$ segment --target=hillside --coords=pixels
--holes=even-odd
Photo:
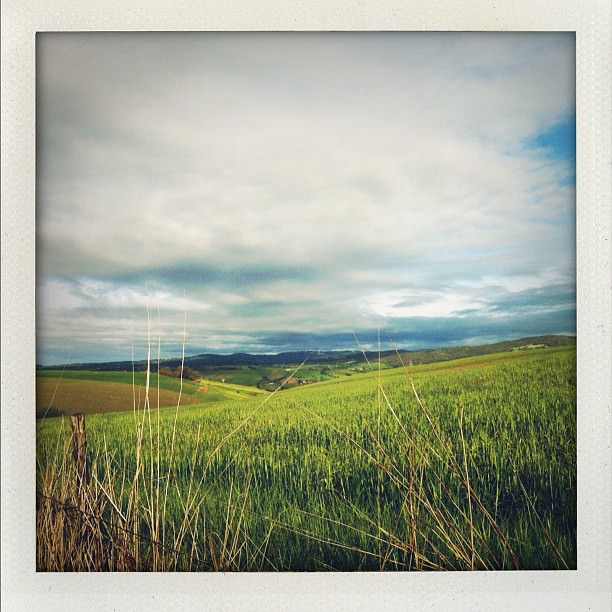
[[[458,346],[412,351],[403,349],[382,351],[379,356],[378,351],[298,351],[267,354],[234,353],[229,355],[217,354],[202,354],[186,357],[184,365],[203,374],[211,369],[268,367],[294,365],[306,362],[311,365],[333,366],[361,364],[378,360],[393,367],[408,363],[421,364],[514,350],[524,347],[548,347],[571,346],[576,344],[576,336],[554,335],[547,335],[514,339],[490,344],[471,346]],[[141,371],[146,369],[146,359],[134,362],[122,361],[95,363],[78,363],[38,367],[39,370],[70,370],[111,371]],[[181,365],[180,357],[160,360],[160,368],[175,368]],[[243,384],[253,384],[252,381]]]
[[[36,413],[38,418],[45,416],[49,417],[74,414],[78,412],[92,413],[119,412],[141,410],[146,407],[146,376],[145,372],[81,371],[72,370],[68,371],[45,370],[37,372],[36,391]],[[201,379],[196,382],[162,375],[151,374],[149,382],[149,402],[150,408],[194,405],[196,404],[207,405],[230,399],[244,399],[266,393],[251,386],[241,386]]]
[[[528,337],[478,346],[464,346],[440,348],[418,351],[398,351],[405,366],[411,361],[414,365],[432,363],[462,358],[524,349],[567,346],[576,346],[576,336],[552,335]],[[401,365],[400,361],[396,352],[391,352],[384,357],[384,361],[393,366]],[[376,358],[378,354],[370,353],[371,358]]]
[[[87,446],[92,458],[90,496],[93,508],[105,508],[105,520],[127,531],[129,511],[135,513],[144,538],[105,540],[105,559],[120,559],[128,548],[132,569],[152,569],[150,518],[160,508],[173,555],[159,558],[165,570],[318,571],[376,571],[384,561],[392,570],[447,570],[574,569],[576,565],[576,355],[573,346],[505,352],[403,368],[389,368],[296,388],[287,392],[240,399],[235,395],[220,401],[155,412],[152,425],[148,411],[128,411],[87,415]],[[63,466],[70,465],[70,428],[65,419],[51,418],[37,421],[37,466],[42,497],[65,500],[74,478]],[[212,532],[212,538],[199,538],[197,555],[190,538],[171,538],[187,525],[194,534]],[[128,494],[140,490],[138,507]],[[49,538],[56,532],[40,528],[39,534]]]

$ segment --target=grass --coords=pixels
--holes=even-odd
[[[200,381],[200,387],[204,386],[209,390],[213,390],[218,391],[227,397],[240,399],[248,397],[267,395],[267,392],[256,387],[252,387],[241,385],[216,381],[202,378]]]
[[[39,506],[37,532],[40,569],[241,570],[386,570],[555,569],[576,566],[576,394],[575,347],[514,352],[414,367],[374,371],[250,398],[155,410],[151,403],[131,412],[87,416],[90,481],[89,491],[90,525],[84,527],[82,514],[69,520],[49,499],[78,504],[73,490],[74,468],[70,456],[70,427],[65,417],[39,420],[37,446]],[[93,552],[87,557],[83,550],[86,544]]]
[[[57,371],[51,370],[37,372],[37,417],[67,415],[83,412],[87,414],[124,411],[132,411],[134,404],[141,409],[145,401],[147,381],[146,372]],[[182,405],[208,404],[232,398],[245,398],[265,392],[255,388],[205,381],[195,382],[151,373],[148,383],[150,388],[155,391],[155,407],[159,401],[159,407],[176,406],[180,399]]]
[[[242,365],[230,367],[204,367],[199,370],[203,379],[209,382],[252,387],[267,391],[271,391],[278,387],[287,377],[290,372],[295,368],[297,364],[285,364],[276,366]],[[300,369],[299,375],[295,381],[284,381],[284,388],[290,388],[301,385],[303,380],[310,383],[323,381],[345,376],[350,376],[356,373],[368,371],[367,364],[361,363],[340,363],[306,364]],[[394,367],[382,361],[381,368]]]

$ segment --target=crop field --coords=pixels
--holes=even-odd
[[[157,409],[156,386],[152,384],[150,401],[133,410],[131,385],[125,412],[87,415],[88,488],[85,498],[75,490],[76,472],[72,459],[70,421],[63,417],[39,419],[37,442],[37,561],[39,570],[298,571],[372,571],[506,569],[559,569],[576,567],[576,351],[573,347],[516,351],[420,366],[379,370],[372,362],[372,371],[256,396],[189,405],[184,399],[200,401],[198,392],[184,394],[181,405]],[[81,511],[76,517],[57,509],[79,507]]]
[[[114,412],[143,408],[146,394],[146,372],[55,371],[55,370],[37,372],[37,417],[68,415],[80,412],[87,413]],[[234,398],[250,397],[264,392],[259,389],[203,380],[197,383],[171,377],[152,373],[149,382],[152,406],[162,408],[179,404],[185,406],[197,404],[207,404]]]
[[[263,390],[272,391],[284,382],[284,388],[291,388],[300,385],[323,381],[364,372],[368,370],[367,364],[306,364],[298,371],[298,376],[287,378],[295,367],[295,365],[277,366],[241,366],[230,368],[206,368],[201,370],[203,377],[211,381],[220,381],[225,383],[256,387]],[[387,363],[381,362],[381,369],[385,369],[390,367]]]

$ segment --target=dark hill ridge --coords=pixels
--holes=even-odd
[[[398,351],[402,361],[407,366],[410,360],[414,365],[431,363],[481,355],[531,348],[555,347],[564,346],[576,346],[576,336],[554,335],[529,337],[478,346],[464,346],[440,348],[417,351]],[[397,352],[393,351],[385,361],[390,365],[401,365]],[[373,357],[377,358],[377,353],[370,353]]]
[[[277,366],[292,364],[298,364],[306,361],[311,364],[324,364],[375,361],[379,359],[379,351],[293,351],[274,354],[260,354],[238,353],[229,355],[213,354],[203,354],[185,357],[184,365],[194,370],[213,367]],[[380,360],[391,366],[400,366],[402,361],[407,366],[410,362],[416,365],[527,348],[569,346],[576,345],[576,336],[546,335],[529,337],[476,346],[462,346],[410,351],[401,349],[380,352]],[[95,363],[83,363],[38,367],[38,369],[49,370],[63,369],[72,370],[117,371],[146,370],[146,359],[134,362],[126,361]],[[181,358],[173,358],[160,360],[160,367],[170,368],[180,366]]]

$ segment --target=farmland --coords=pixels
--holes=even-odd
[[[376,369],[383,369],[411,364],[419,365],[508,352],[514,350],[530,350],[549,347],[576,346],[575,336],[549,335],[530,337],[476,346],[459,346],[413,351],[402,350],[372,351],[361,350],[347,351],[298,351],[274,354],[255,354],[239,353],[227,355],[207,354],[184,357],[184,363],[178,358],[162,359],[150,367],[154,372],[160,366],[160,373],[174,369],[175,374],[183,368],[211,381],[257,387],[268,391],[273,390],[283,383],[283,388],[291,388],[306,383],[319,382],[369,371],[369,363],[376,362]],[[114,380],[131,383],[131,373],[135,369],[139,384],[144,384],[144,372],[147,367],[147,361],[111,362],[39,367],[37,372],[41,376],[72,372],[77,377],[83,377],[83,371],[88,371],[87,378],[94,381],[96,373],[115,372],[119,378]],[[287,375],[296,365],[305,362],[294,381],[287,380]]]
[[[140,402],[134,411],[131,372],[123,384],[130,392],[125,412],[87,415],[90,480],[87,505],[94,524],[72,527],[52,511],[57,500],[74,506],[74,468],[70,455],[70,425],[66,417],[39,419],[37,444],[39,508],[37,529],[39,569],[241,570],[250,571],[545,569],[576,568],[576,351],[572,346],[520,350],[405,368],[380,369],[372,362],[370,372],[340,376],[274,393],[244,394],[244,388],[210,380],[208,390],[185,382],[181,404],[157,402],[157,381],[150,386],[150,402]],[[73,371],[64,381],[98,385],[105,382]],[[81,554],[77,543],[85,537],[90,555]],[[181,381],[160,381],[160,395],[167,388]],[[58,375],[44,374],[38,383],[57,380]],[[286,377],[305,376],[297,365]],[[224,394],[215,401],[205,401],[206,393]]]
[[[89,413],[134,410],[143,409],[146,393],[146,372],[67,371],[45,370],[37,373],[37,417],[69,415],[79,412]],[[180,405],[208,404],[233,398],[251,397],[265,392],[257,389],[202,379],[195,382],[152,373],[149,380],[149,387],[154,397],[154,406],[164,407]]]

